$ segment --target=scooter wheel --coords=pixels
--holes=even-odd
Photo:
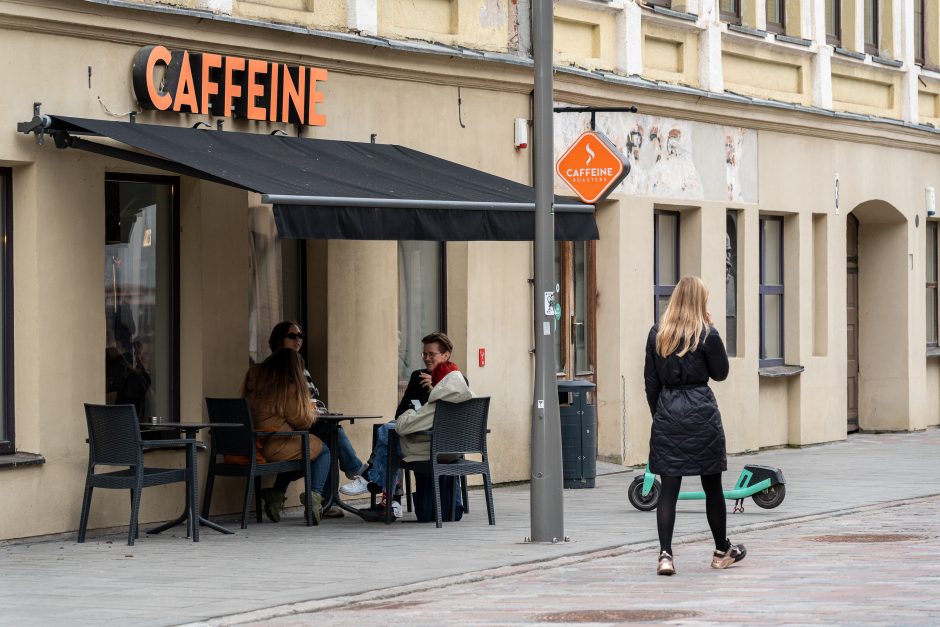
[[[631,504],[637,509],[641,511],[650,511],[656,509],[661,493],[661,484],[659,480],[655,479],[649,493],[644,497],[642,493],[644,480],[644,476],[637,476],[631,483],[628,490],[628,498]]]
[[[767,509],[775,508],[782,503],[786,495],[785,484],[777,484],[767,488],[760,492],[753,495],[752,498],[757,505],[762,508]]]

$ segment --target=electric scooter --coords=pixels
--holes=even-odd
[[[760,508],[769,509],[777,507],[782,503],[786,495],[784,475],[780,469],[761,465],[745,465],[733,489],[724,491],[724,498],[735,501],[733,513],[744,512],[743,500],[750,496]],[[650,511],[656,509],[661,493],[661,484],[655,474],[651,473],[647,464],[644,475],[635,477],[628,489],[628,499],[635,508],[642,511]],[[679,492],[678,500],[705,499],[705,494],[702,490],[694,492]]]

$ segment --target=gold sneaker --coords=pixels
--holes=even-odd
[[[673,563],[673,558],[667,551],[663,551],[660,553],[657,571],[658,575],[670,576],[676,573]]]
[[[724,551],[714,551],[711,563],[711,567],[717,569],[724,569],[743,559],[746,555],[747,551],[744,545],[737,545],[729,543],[729,548]]]

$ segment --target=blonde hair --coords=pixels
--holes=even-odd
[[[663,357],[676,353],[679,357],[696,350],[703,332],[708,329],[707,312],[708,291],[702,279],[695,276],[686,276],[681,279],[676,286],[660,321],[656,339],[656,352]]]

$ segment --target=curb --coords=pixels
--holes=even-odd
[[[223,627],[330,610],[362,603],[384,600],[405,595],[464,584],[512,576],[538,570],[561,567],[595,560],[616,557],[651,549],[658,549],[658,541],[648,541],[634,544],[622,545],[541,560],[535,560],[431,580],[323,599],[293,603],[214,618],[209,620],[182,624],[178,627]],[[940,493],[936,493],[907,499],[871,504],[843,510],[833,510],[772,521],[751,523],[737,526],[729,526],[728,531],[741,534],[816,521],[825,518],[834,518],[879,509],[900,507],[940,498]],[[682,545],[711,539],[711,532],[697,532],[680,536],[673,543]]]

